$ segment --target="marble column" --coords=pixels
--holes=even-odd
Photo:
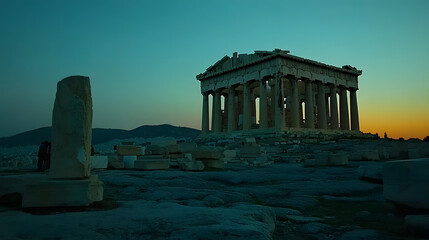
[[[224,96],[224,108],[222,116],[222,131],[223,131],[227,130],[228,124],[228,104],[229,100],[228,102],[229,95],[227,94],[222,95]]]
[[[243,130],[250,130],[251,128],[251,94],[250,85],[247,81],[245,84],[244,82],[243,101]]]
[[[306,80],[305,83],[305,118],[306,128],[314,128],[314,111],[313,96],[313,92],[312,90],[313,84],[310,80]]]
[[[220,90],[216,90],[214,95],[213,102],[213,108],[212,113],[213,111],[212,122],[212,127],[214,132],[221,132],[221,95]]]
[[[291,127],[295,128],[299,128],[300,126],[300,118],[299,113],[300,115],[299,105],[300,103],[299,98],[298,83],[296,78],[291,78],[290,81],[292,90],[291,101]]]
[[[274,85],[273,81],[269,81],[270,87],[270,123],[271,121],[270,127],[275,127],[275,83]]]
[[[236,93],[234,87],[230,87],[229,89],[228,100],[228,132],[231,132],[236,130],[237,123],[236,122],[236,117],[235,108],[236,110],[235,101],[235,97]]]
[[[267,96],[266,81],[267,80],[263,79],[259,81],[259,93],[260,97],[259,106],[259,128],[262,129],[266,128],[268,127],[268,123],[267,116],[268,118],[267,111]]]
[[[349,125],[349,115],[348,108],[347,91],[345,88],[341,88],[340,93],[340,128],[343,130],[350,130]]]
[[[279,129],[283,129],[284,127],[284,104],[283,83],[283,79],[282,75],[278,74],[277,75],[275,79],[275,89],[274,110],[274,116],[275,128]]]
[[[203,100],[202,117],[202,133],[205,134],[209,132],[209,106],[208,93],[203,93]]]
[[[337,93],[337,88],[333,85],[331,85],[330,88],[330,105],[331,115],[330,119],[331,123],[331,129],[338,129],[339,125],[338,116],[338,112]]]
[[[318,82],[317,86],[318,90],[317,105],[317,114],[318,128],[321,129],[326,129],[327,127],[326,108],[326,104],[324,86],[321,82]]]
[[[359,123],[358,106],[357,102],[356,89],[351,89],[350,92],[350,106],[351,124],[351,130],[355,130],[358,131],[360,130]]]

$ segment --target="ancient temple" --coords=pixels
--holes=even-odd
[[[359,123],[358,106],[356,92],[358,88],[358,78],[362,73],[362,71],[348,65],[337,67],[292,55],[288,51],[277,49],[273,51],[256,51],[252,54],[243,54],[233,53],[232,57],[226,56],[195,77],[201,82],[201,92],[203,96],[202,123],[202,134],[212,133],[217,134],[236,131],[254,132],[283,131],[295,129],[323,129],[359,131]],[[209,125],[209,95],[212,95],[212,115],[211,128]]]

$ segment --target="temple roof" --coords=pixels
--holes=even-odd
[[[289,54],[291,52],[287,50],[275,49],[272,51],[256,51],[252,54],[241,54],[233,53],[233,58],[226,55],[214,64],[207,68],[205,72],[197,75],[196,79],[201,80],[218,75],[261,62],[277,57],[281,57],[292,60],[322,67],[339,71],[355,75],[361,75],[363,71],[349,65],[345,65],[341,67],[337,67],[312,60],[303,58]]]

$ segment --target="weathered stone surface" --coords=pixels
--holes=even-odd
[[[91,156],[91,169],[104,169],[108,167],[108,156]]]
[[[123,156],[124,169],[125,168],[134,168],[134,164],[137,159],[137,156]]]
[[[396,203],[414,208],[429,209],[429,176],[428,172],[429,166],[429,158],[424,158],[420,159],[400,160],[383,163],[383,169],[384,197]]]
[[[330,153],[329,156],[328,164],[332,166],[336,166],[347,165],[348,163],[348,157],[346,153],[344,152],[337,152],[335,153]]]
[[[359,177],[363,179],[364,180],[368,180],[368,181],[381,183],[383,181],[382,178],[382,167],[377,165],[378,166],[360,166],[358,167],[358,171]]]
[[[92,103],[90,82],[88,77],[78,76],[71,76],[60,81],[57,85],[57,91],[54,105],[52,121],[52,145],[50,170],[49,174],[51,178],[82,178],[89,177],[90,173],[90,161],[92,128]]]
[[[223,160],[204,159],[199,160],[204,164],[206,170],[207,169],[223,169],[225,168],[225,164]]]
[[[187,158],[186,160],[180,161],[178,161],[178,165],[180,169],[180,170],[187,171],[202,171],[204,170],[204,166],[203,162],[199,161],[189,161]]]
[[[22,207],[44,207],[67,206],[87,206],[94,202],[103,200],[103,185],[101,181],[99,181],[97,175],[92,175],[89,179],[73,180],[48,180],[39,182],[33,185],[29,185],[23,192]]]
[[[142,154],[142,148],[139,146],[125,145],[121,145],[117,147],[117,152],[119,155],[128,156],[133,155],[137,155],[137,156]]]
[[[157,170],[168,169],[170,165],[170,163],[169,159],[147,159],[143,160],[136,160],[134,163],[134,169],[153,170]]]
[[[197,147],[197,144],[194,142],[181,142],[183,143],[179,143],[179,147],[181,152],[186,153],[190,153],[194,151]]]
[[[108,167],[111,168],[120,169],[124,168],[124,163],[123,158],[122,156],[114,155],[109,155],[108,158]]]
[[[200,147],[193,151],[192,154],[193,158],[198,160],[201,159],[219,159],[223,157],[223,154],[221,150],[216,148],[210,147]]]
[[[405,218],[405,222],[408,227],[420,234],[424,234],[425,236],[429,237],[429,215],[407,215]]]

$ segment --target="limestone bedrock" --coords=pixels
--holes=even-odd
[[[90,175],[90,158],[92,130],[92,103],[90,82],[89,77],[81,76],[70,76],[58,82],[56,97],[54,105],[52,121],[52,138],[51,161],[49,177],[59,179],[88,178]]]

